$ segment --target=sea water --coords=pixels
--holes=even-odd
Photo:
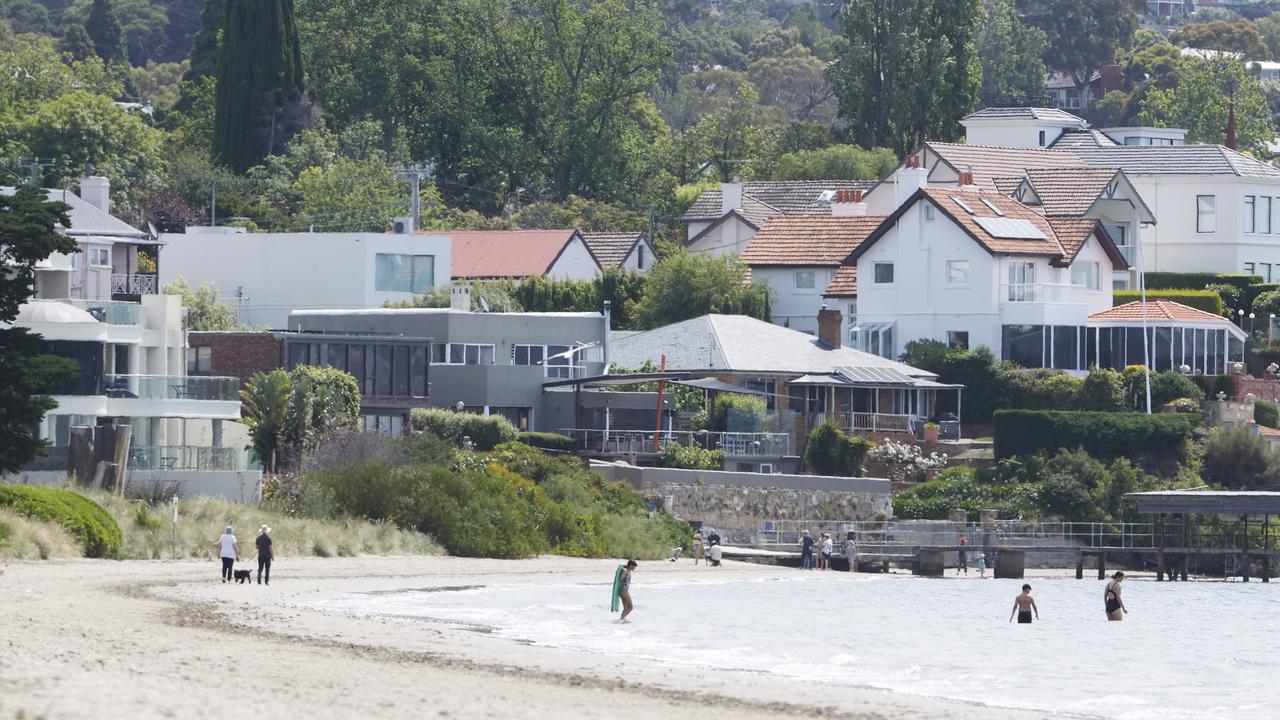
[[[1122,591],[1130,612],[1122,623],[1105,621],[1102,582],[1094,580],[1030,579],[1042,619],[1029,626],[1008,622],[1022,580],[930,579],[797,571],[795,579],[714,579],[714,568],[699,580],[644,579],[642,567],[631,583],[636,608],[629,624],[616,624],[608,609],[611,576],[598,584],[500,584],[452,589],[348,594],[325,603],[325,607],[359,613],[422,617],[480,628],[512,641],[597,654],[613,659],[641,658],[693,669],[747,671],[808,683],[869,687],[949,699],[1091,717],[1145,719],[1280,717],[1280,696],[1275,685],[1280,668],[1276,629],[1280,614],[1280,584],[1225,582],[1158,583],[1130,578]]]

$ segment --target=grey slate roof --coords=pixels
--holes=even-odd
[[[829,180],[787,181],[743,182],[744,210],[748,204],[748,199],[752,199],[784,215],[830,215],[830,204],[818,201],[824,191],[833,191],[846,189],[867,190],[873,183],[869,181]],[[705,190],[682,217],[682,221],[719,219],[722,215],[722,192],[720,188]]]
[[[622,233],[602,232],[585,232],[581,233],[583,240],[602,267],[619,267],[638,242],[644,242],[643,234],[639,232]]]
[[[1080,124],[1083,128],[1085,120],[1077,116],[1057,108],[1017,107],[987,107],[963,117],[961,123],[968,120],[1005,119],[1024,119],[1071,122]]]
[[[1078,130],[1072,129],[1065,131],[1049,146],[1053,149],[1063,149],[1072,150],[1077,148],[1100,147],[1116,147],[1121,145],[1100,130],[1092,129],[1086,129]]]
[[[858,367],[888,368],[912,377],[933,379],[935,374],[881,357],[849,348],[830,349],[813,336],[746,316],[710,314],[643,332],[624,336],[611,335],[611,363],[623,368],[637,369],[650,360],[656,367],[665,353],[667,371],[695,371],[718,370],[737,373],[786,374],[836,373],[839,368]]]
[[[1118,167],[1130,175],[1232,175],[1244,177],[1280,177],[1280,169],[1219,145],[1186,144],[1169,146],[1147,146],[1083,147],[1075,148],[1071,151],[1091,166],[1106,167]]]
[[[67,229],[67,235],[74,237],[87,236],[102,236],[134,239],[147,237],[145,233],[89,203],[69,190],[48,190],[48,199],[64,202],[72,207],[68,214],[72,227]],[[0,194],[11,195],[15,192],[15,187],[0,187]]]

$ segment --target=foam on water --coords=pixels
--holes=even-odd
[[[1129,720],[1171,720],[1280,715],[1280,701],[1270,701],[1280,658],[1269,628],[1280,613],[1280,584],[1126,582],[1124,596],[1131,613],[1123,623],[1105,622],[1100,581],[1063,579],[1031,580],[1043,620],[1030,626],[1007,623],[1021,581],[945,581],[799,572],[794,579],[716,580],[711,569],[706,580],[649,582],[638,571],[631,591],[637,607],[630,624],[615,624],[607,606],[609,584],[495,585],[446,592],[352,593],[323,604],[325,608],[359,613],[410,616],[490,628],[497,636],[531,644],[618,657],[656,660],[666,665],[762,673],[807,682],[868,687],[996,705]]]

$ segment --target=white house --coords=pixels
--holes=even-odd
[[[1086,129],[1087,123],[1082,118],[1057,108],[1013,107],[985,108],[970,114],[960,120],[960,124],[965,127],[969,144],[978,145],[1032,147],[1048,148],[1067,130]]]
[[[178,296],[156,294],[154,274],[145,282],[135,281],[132,270],[140,247],[155,255],[154,242],[108,213],[105,181],[87,183],[103,193],[86,192],[84,198],[53,190],[49,198],[69,202],[74,231],[68,230],[82,251],[71,255],[56,254],[36,268],[35,297],[21,307],[14,324],[42,335],[47,353],[75,360],[80,369],[52,398],[58,404],[39,423],[37,436],[50,442],[49,453],[16,474],[24,482],[60,482],[66,478],[71,427],[86,425],[129,424],[132,434],[125,483],[142,487],[171,483],[184,494],[216,494],[244,501],[259,499],[261,471],[247,468],[246,431],[240,420],[239,379],[187,376],[186,317]],[[118,299],[130,295],[139,296],[134,300]]]
[[[831,203],[838,191],[864,191],[872,184],[864,181],[823,180],[809,181],[736,182],[722,184],[720,188],[704,191],[680,219],[686,224],[688,251],[695,254],[707,253],[714,255],[741,254],[763,224],[774,218],[789,215],[831,215]]]
[[[1111,307],[1111,288],[1105,281],[1124,260],[1099,221],[1085,217],[1049,217],[1006,196],[969,185],[957,188],[936,188],[925,185],[900,187],[899,192],[911,191],[900,207],[851,253],[845,264],[857,266],[857,314],[848,336],[855,347],[887,357],[896,357],[910,339],[937,339],[955,347],[991,346],[1002,358],[1024,357],[1028,366],[1037,367],[1028,348],[1037,339],[1049,354],[1040,356],[1043,366],[1082,371],[1086,366],[1082,335],[1089,314]],[[900,185],[922,180],[919,169],[900,172]]]
[[[284,330],[290,310],[316,308],[377,308],[388,302],[406,301],[436,287],[447,286],[451,279],[451,238],[439,235],[368,233],[244,233],[231,228],[187,228],[187,232],[161,235],[165,246],[159,275],[162,284],[182,276],[192,287],[211,282],[225,301],[235,306],[241,323]]]
[[[844,259],[882,223],[886,216],[866,216],[866,206],[859,191],[839,191],[832,205],[832,216],[786,216],[773,219],[763,225],[739,259],[749,267],[752,282],[766,282],[773,295],[771,322],[810,334],[818,334],[818,312],[824,305],[824,293],[838,272]]]

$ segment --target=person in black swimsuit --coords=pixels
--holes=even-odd
[[[1010,622],[1013,621],[1014,614],[1016,612],[1019,624],[1031,624],[1034,610],[1035,619],[1038,620],[1038,609],[1031,595],[1031,586],[1025,583],[1022,587],[1022,593],[1015,597],[1013,611],[1011,611]]]
[[[1117,571],[1104,590],[1104,600],[1107,617],[1109,621],[1123,621],[1123,614],[1127,614],[1127,610],[1121,598],[1121,584],[1125,578],[1124,572]]]

